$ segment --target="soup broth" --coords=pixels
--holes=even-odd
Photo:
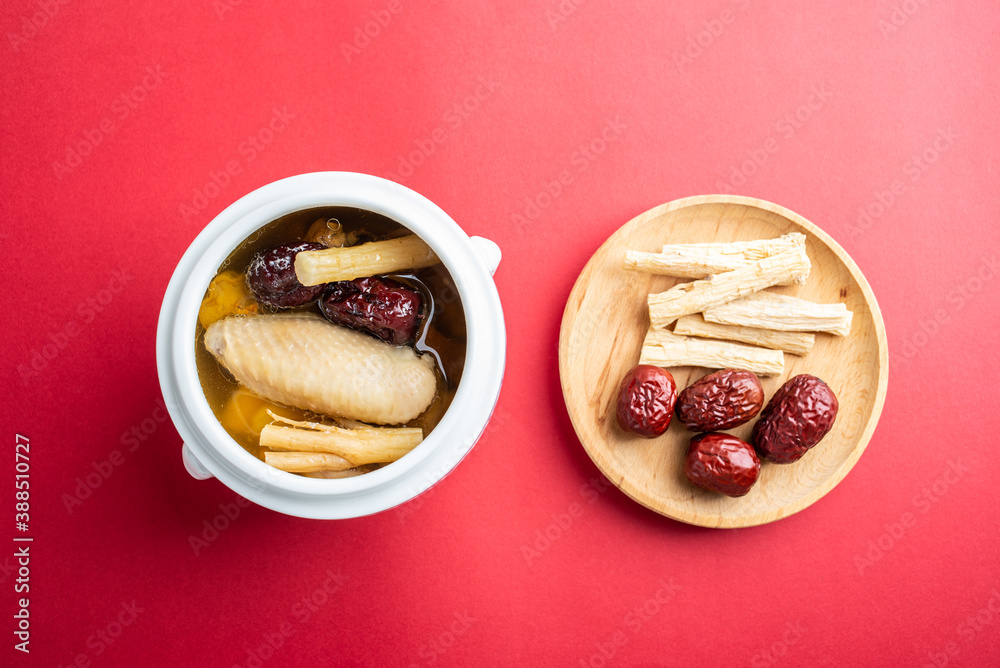
[[[453,399],[462,375],[466,352],[466,325],[464,312],[455,283],[442,263],[432,266],[380,276],[397,281],[419,292],[423,299],[423,319],[411,345],[419,354],[432,356],[435,361],[437,384],[437,395],[423,413],[401,426],[421,428],[425,438],[441,419]],[[354,244],[391,239],[413,234],[402,225],[374,212],[348,207],[323,207],[296,212],[275,220],[261,228],[240,244],[217,269],[216,276],[230,270],[243,275],[254,256],[276,246],[304,241],[310,227],[319,219],[338,221]],[[195,335],[196,362],[201,385],[209,405],[229,435],[252,455],[263,460],[268,448],[262,448],[250,416],[239,414],[242,399],[256,401],[213,356],[204,343],[205,328],[199,321]],[[259,313],[320,313],[316,302],[293,308],[275,309],[261,303],[255,307]],[[292,407],[287,416],[310,421],[322,421],[328,417]],[[235,410],[239,424],[248,428],[233,428]],[[328,322],[330,327],[340,327]]]

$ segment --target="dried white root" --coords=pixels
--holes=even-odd
[[[782,374],[784,367],[784,355],[782,351],[709,340],[695,339],[677,335],[665,330],[650,329],[643,342],[639,364],[648,364],[662,367],[685,366],[697,366],[709,368],[733,368],[747,370],[765,376]]]
[[[275,468],[292,473],[306,473],[324,471],[335,471],[351,469],[356,465],[336,455],[330,454],[307,452],[264,452],[265,463]]]
[[[346,429],[367,429],[376,428],[372,425],[364,422],[341,417],[337,417],[336,420],[340,426]]]
[[[734,341],[804,356],[810,352],[814,344],[814,335],[806,332],[792,332],[719,324],[705,321],[702,315],[696,314],[678,319],[673,330],[675,334],[689,336]]]
[[[853,314],[843,303],[819,304],[794,297],[767,292],[759,292],[745,298],[707,309],[704,313],[705,320],[711,322],[786,331],[798,331],[827,332],[845,337],[850,332]]]
[[[761,259],[798,247],[804,251],[806,238],[804,234],[793,232],[777,238],[727,243],[701,243],[664,245],[661,254],[627,250],[623,265],[625,269],[655,274],[686,278],[704,278],[710,275],[734,270]],[[789,283],[804,283],[804,274],[790,277]]]
[[[679,284],[662,293],[648,295],[648,301],[651,325],[662,329],[681,316],[697,313],[772,286],[798,280],[808,276],[811,266],[804,246],[796,246],[788,250],[766,257],[734,270],[711,276],[707,279]]]
[[[339,471],[331,471],[327,470],[311,472],[307,472],[303,474],[306,477],[321,479],[334,479],[354,477],[362,475],[369,472],[369,467],[358,467]]]
[[[299,252],[295,259],[295,270],[298,280],[304,285],[309,286],[336,281],[342,281],[421,268],[437,264],[439,260],[430,247],[417,236],[410,235],[398,238],[367,243],[349,247]]]
[[[288,419],[269,412],[276,421],[290,426],[282,426],[273,423],[265,426],[261,433],[259,445],[276,450],[299,452],[330,453],[343,458],[351,463],[349,468],[365,464],[392,462],[406,454],[422,441],[423,435],[421,428],[383,428],[369,427],[349,429],[313,422],[302,422]]]

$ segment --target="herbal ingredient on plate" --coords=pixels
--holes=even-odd
[[[200,310],[196,346],[199,376],[208,401],[225,430],[251,454],[282,470],[322,479],[364,474],[399,458],[417,446],[442,417],[460,381],[465,354],[465,318],[454,282],[426,244],[397,223],[371,212],[341,207],[295,213],[270,223],[245,241],[227,259],[211,283]],[[303,275],[297,271],[300,256],[311,254]],[[316,275],[333,277],[317,283]]]
[[[748,370],[763,376],[780,375],[784,369],[784,355],[781,351],[715,340],[707,340],[681,336],[664,329],[650,329],[642,345],[639,363],[664,367],[685,366],[696,366],[708,368],[738,368]]]
[[[708,278],[679,284],[664,292],[649,295],[648,304],[652,326],[660,328],[667,326],[682,316],[701,312],[769,287],[796,282],[809,275],[811,265],[804,247],[797,246],[773,256],[765,257],[752,263],[733,270],[713,275]]]
[[[640,351],[639,364],[661,367],[690,366],[724,369],[695,382],[679,394],[676,404],[678,420],[694,431],[714,432],[692,440],[684,470],[696,485],[736,497],[746,493],[755,480],[760,465],[756,453],[775,463],[794,462],[828,433],[836,416],[837,402],[832,390],[818,378],[804,374],[789,381],[775,394],[753,429],[753,446],[718,431],[743,425],[759,413],[765,397],[758,376],[779,376],[784,373],[784,353],[806,356],[813,350],[816,332],[846,337],[850,332],[853,313],[842,303],[816,303],[793,296],[767,291],[772,287],[805,285],[811,270],[804,233],[789,233],[778,238],[725,243],[666,244],[658,254],[627,250],[622,266],[626,270],[693,279],[647,297],[650,325]],[[747,473],[734,483],[733,469]],[[753,455],[753,464],[746,456],[747,448]]]
[[[762,259],[790,250],[805,249],[805,235],[800,233],[788,233],[779,238],[727,243],[666,244],[660,253],[648,253],[636,251],[627,251],[623,266],[626,269],[648,273],[685,278],[703,279],[715,274],[731,271],[751,264]],[[805,283],[805,275],[792,276],[790,283]]]
[[[738,497],[746,495],[757,480],[761,466],[758,456],[750,444],[732,435],[713,432],[695,436],[691,440],[685,460],[684,471],[688,480],[698,487],[732,497]]]
[[[681,423],[690,430],[700,432],[723,431],[737,427],[749,421],[759,413],[764,403],[764,392],[759,379],[750,370],[724,369],[703,377],[681,392],[676,403],[676,414]]]
[[[706,310],[703,314],[705,321],[727,325],[743,326],[788,332],[827,332],[841,336],[849,334],[853,315],[843,303],[819,304],[790,296],[767,292],[758,292],[741,299],[732,301]]]
[[[812,349],[815,341],[814,334],[807,332],[779,331],[749,327],[720,324],[706,321],[702,314],[693,314],[681,318],[676,321],[673,332],[677,335],[732,341],[780,351],[801,356],[807,355]]]
[[[616,414],[618,423],[623,430],[648,438],[652,438],[663,434],[668,428],[672,418],[676,399],[676,384],[672,375],[667,371],[659,367],[647,365],[638,365],[627,373],[620,384]]]
[[[837,398],[826,383],[813,375],[801,374],[790,379],[779,388],[762,413],[758,422],[754,425],[752,441],[758,452],[769,461],[783,464],[797,461],[829,432],[835,421],[839,406]]]

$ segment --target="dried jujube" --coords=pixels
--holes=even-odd
[[[368,333],[394,345],[402,345],[413,340],[421,320],[423,299],[420,292],[392,279],[372,277],[355,280],[328,283],[319,308],[331,322]]]
[[[627,372],[620,385],[616,411],[617,421],[623,430],[648,438],[652,438],[662,435],[668,428],[672,418],[676,397],[676,384],[670,372],[652,365],[639,365]]]
[[[724,369],[705,376],[689,386],[679,394],[676,406],[677,417],[689,430],[700,432],[721,431],[734,428],[747,422],[758,414],[764,404],[764,392],[758,376],[748,370]]]
[[[758,453],[769,461],[777,463],[790,463],[798,460],[830,431],[836,418],[839,406],[838,400],[829,386],[819,378],[805,373],[790,379],[780,387],[761,414],[760,420],[754,425],[752,441]]]
[[[277,308],[290,308],[304,305],[317,299],[324,291],[326,285],[305,286],[300,283],[296,275],[294,265],[295,256],[300,252],[325,249],[325,245],[309,242],[302,242],[280,245],[257,254],[251,260],[246,271],[247,283],[256,298],[267,305]]]
[[[695,436],[691,440],[685,461],[684,470],[686,477],[695,485],[704,489],[733,497],[739,497],[747,494],[757,480],[760,468],[760,461],[753,447],[748,443],[732,435],[712,432]]]

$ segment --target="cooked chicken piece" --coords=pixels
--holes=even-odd
[[[380,424],[402,424],[419,416],[433,401],[437,387],[433,358],[428,355],[419,356],[412,348],[392,346],[377,339],[308,314],[231,316],[212,324],[204,334],[206,349],[244,386],[264,399],[327,415]]]

